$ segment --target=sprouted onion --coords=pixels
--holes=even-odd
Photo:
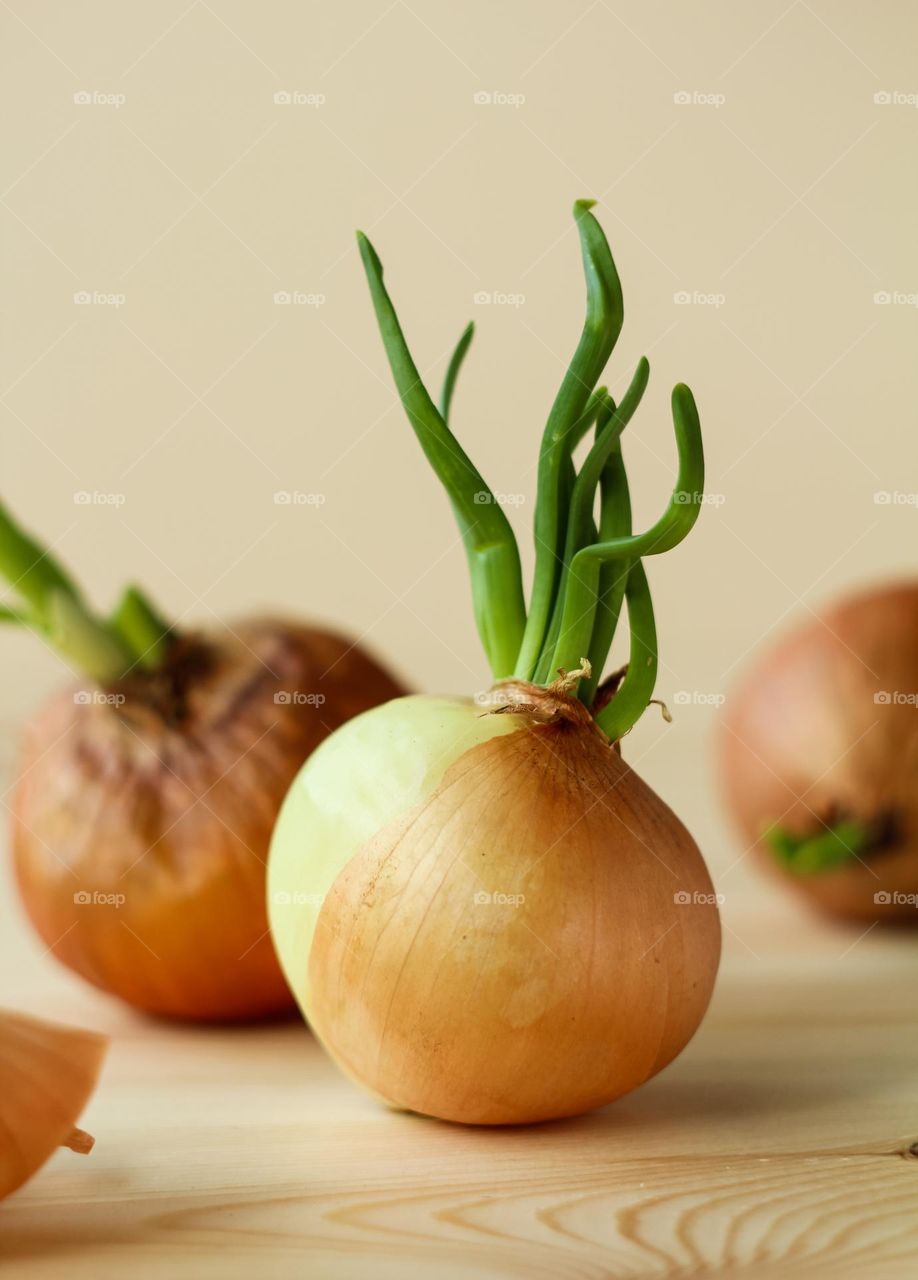
[[[293,1005],[268,936],[264,898],[265,864],[273,822],[290,781],[311,750],[345,719],[405,691],[381,666],[335,634],[280,620],[254,618],[209,634],[178,631],[162,618],[139,589],[129,588],[111,617],[97,615],[58,561],[0,507],[0,569],[19,597],[4,617],[32,627],[80,674],[74,685],[53,696],[28,725],[11,808],[16,877],[28,915],[49,951],[92,983],[137,1007],[162,1015],[199,1020],[245,1019],[269,1015]]]
[[[785,636],[764,649],[727,700],[720,742],[725,798],[742,836],[770,869],[813,905],[829,914],[863,922],[883,919],[918,924],[918,597],[916,583],[877,586],[846,598],[794,625]]]
[[[310,1025],[346,1072],[392,1106],[467,1124],[523,1123],[576,1114],[613,1100],[664,1068],[690,1040],[707,1007],[719,959],[719,919],[710,880],[696,844],[674,814],[624,762],[617,747],[651,701],[657,664],[654,618],[642,558],[672,549],[696,522],[703,481],[702,443],[694,401],[688,387],[677,386],[671,398],[680,466],[676,487],[662,517],[646,532],[633,533],[620,438],[646,387],[649,366],[643,358],[619,403],[597,384],[623,324],[622,292],[607,242],[586,200],[574,206],[587,284],[587,314],[582,336],[547,421],[539,462],[534,583],[526,610],[517,545],[506,515],[448,427],[455,377],[472,333],[467,329],[448,370],[439,410],[429,395],[407,348],[372,245],[358,236],[375,311],[399,395],[425,454],[449,495],[467,551],[477,625],[496,683],[483,699],[407,696],[370,711],[333,734],[302,769],[282,807],[269,858],[269,916],[283,969]],[[599,682],[623,604],[630,626],[630,662],[623,676]],[[578,471],[573,451],[590,430],[594,441]]]
[[[9,1010],[0,1010],[0,1199],[8,1195],[35,1173],[58,1147],[65,1146],[80,1154],[87,1154],[93,1147],[93,1137],[75,1125],[93,1090],[109,1043],[103,1035],[54,1024]]]

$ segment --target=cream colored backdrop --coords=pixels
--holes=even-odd
[[[662,646],[660,693],[674,708],[672,727],[650,713],[627,744],[627,755],[688,821],[722,874],[741,852],[722,825],[713,789],[710,733],[734,666],[771,629],[870,575],[911,572],[918,558],[918,360],[917,10],[900,0],[682,4],[626,0],[368,4],[167,0],[9,3],[2,6],[4,114],[3,497],[76,568],[100,604],[137,578],[184,624],[270,607],[336,621],[369,642],[423,689],[477,690],[487,679],[470,615],[464,560],[446,501],[431,477],[394,396],[352,236],[361,225],[376,242],[419,365],[436,383],[462,326],[473,317],[479,329],[455,404],[455,427],[495,490],[511,497],[528,569],[538,435],[582,322],[583,290],[571,201],[594,195],[624,282],[627,324],[609,375],[622,388],[641,352],[652,359],[652,385],[627,441],[639,524],[655,518],[675,470],[667,397],[677,379],[694,386],[706,431],[710,504],[688,543],[650,568]],[[2,715],[7,758],[20,721],[63,671],[30,637],[4,631]]]

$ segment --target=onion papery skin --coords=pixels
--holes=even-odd
[[[83,686],[55,695],[28,726],[12,807],[14,865],[25,908],[39,935],[56,957],[100,988],[145,1011],[176,1018],[221,1021],[269,1016],[293,1006],[270,941],[264,901],[265,865],[272,826],[290,781],[314,747],[348,718],[403,691],[395,679],[348,641],[328,632],[274,619],[257,619],[214,634],[181,640],[167,669],[97,691]],[[124,698],[120,706],[101,697]]]
[[[849,597],[795,628],[760,656],[726,700],[719,750],[725,801],[740,833],[766,867],[822,912],[855,921],[884,920],[918,925],[918,586],[909,583],[884,586]],[[887,831],[887,840],[831,869],[800,874],[782,866],[761,836],[773,824],[802,837],[839,818],[851,819]]]
[[[269,859],[269,911],[278,954],[305,1017],[348,1075],[394,1107],[467,1124],[522,1124],[575,1115],[610,1102],[655,1075],[687,1045],[708,1006],[719,960],[720,930],[715,896],[703,860],[687,830],[597,730],[580,704],[578,717],[544,723],[524,711],[483,715],[481,706],[460,699],[411,697],[372,710],[335,733],[304,766],[282,808]]]
[[[58,1025],[8,1010],[0,1010],[0,1199],[14,1191],[38,1170],[60,1145],[66,1145],[95,1086],[108,1045],[106,1037],[91,1032]]]

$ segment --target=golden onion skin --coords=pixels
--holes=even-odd
[[[721,952],[719,916],[710,879],[694,840],[666,805],[643,783],[576,705],[584,718],[542,723],[523,713],[491,717],[494,735],[458,753],[423,799],[387,824],[345,861],[323,898],[313,927],[304,914],[298,929],[289,925],[296,859],[302,857],[306,884],[310,853],[308,832],[298,842],[286,805],[272,853],[269,883],[283,904],[271,906],[281,958],[312,1027],[346,1073],[395,1107],[468,1124],[522,1124],[575,1115],[612,1101],[655,1075],[685,1047],[705,1015]],[[415,699],[401,699],[360,719],[379,722]],[[364,762],[356,759],[352,782],[356,803]],[[295,785],[309,787],[309,763]],[[469,706],[468,716],[481,724],[481,709]]]
[[[403,691],[393,678],[355,646],[334,634],[275,619],[258,619],[212,636],[183,638],[164,670],[115,684],[103,692],[66,690],[51,699],[28,726],[13,801],[13,855],[19,888],[31,922],[54,955],[96,986],[154,1014],[198,1020],[250,1019],[285,1011],[293,1002],[273,953],[264,904],[265,863],[273,824],[284,794],[302,762],[328,734],[350,717]]]
[[[74,1127],[94,1088],[109,1044],[105,1036],[52,1023],[8,1010],[0,1010],[0,1199],[10,1194],[36,1172],[60,1145],[87,1153],[93,1145],[91,1137]]]
[[[719,746],[725,801],[740,833],[767,869],[818,909],[833,916],[864,922],[878,919],[913,924],[918,922],[918,584],[888,585],[844,599],[792,631],[758,658],[726,701]],[[773,823],[801,837],[819,831],[820,823],[855,819],[878,833],[876,846],[834,868],[802,874],[780,864],[761,836]]]

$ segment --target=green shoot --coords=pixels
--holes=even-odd
[[[578,697],[592,707],[622,610],[626,603],[630,636],[630,663],[620,686],[595,718],[614,741],[629,731],[652,699],[657,668],[657,640],[651,597],[642,558],[671,550],[688,534],[698,517],[705,478],[701,429],[692,392],[680,383],[672,392],[672,415],[678,455],[678,477],[663,515],[645,532],[633,533],[628,482],[621,450],[621,435],[639,405],[650,373],[643,357],[619,406],[597,385],[623,325],[623,303],[618,275],[604,234],[591,211],[593,201],[580,200],[574,206],[586,284],[586,315],[581,337],[548,417],[540,447],[534,527],[535,565],[528,615],[523,598],[519,552],[510,524],[448,425],[456,380],[472,338],[471,324],[464,332],[449,363],[438,408],[433,404],[413,361],[383,281],[382,264],[368,240],[358,232],[359,245],[382,338],[402,404],[425,453],[451,500],[467,551],[477,625],[495,677],[550,683],[558,670],[576,670],[587,656],[593,673],[581,681]],[[574,449],[595,424],[595,440],[578,472],[573,459]]]
[[[358,231],[358,241],[383,342],[402,404],[425,454],[449,496],[466,550],[472,584],[473,601],[478,631],[496,679],[511,675],[526,621],[519,553],[510,524],[487,484],[461,448],[428,393],[408,349],[393,305],[383,282],[383,267],[369,240]],[[447,411],[452,392],[451,382],[444,397]],[[454,378],[464,351],[455,362]]]
[[[0,503],[0,573],[20,599],[21,605],[5,605],[0,608],[0,621],[25,625],[35,631],[69,663],[92,679],[104,684],[115,682],[137,666],[150,670],[162,663],[170,646],[169,630],[136,587],[128,590],[114,619],[108,621],[96,615],[84,599],[75,582],[47,548],[19,525]]]

